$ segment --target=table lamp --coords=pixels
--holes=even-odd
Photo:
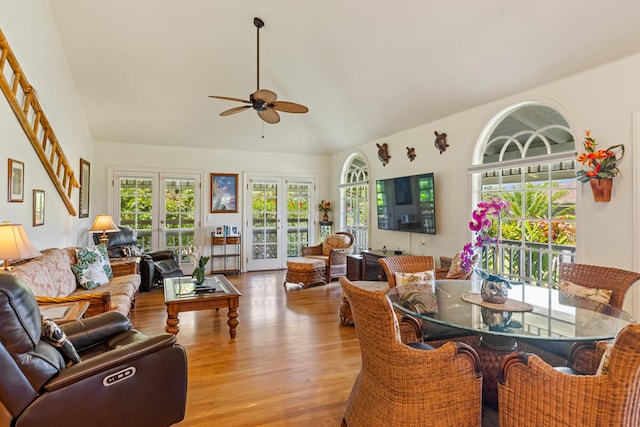
[[[97,215],[93,224],[89,231],[93,233],[102,232],[102,234],[99,240],[99,243],[103,243],[108,247],[108,238],[106,234],[108,232],[116,232],[121,230],[118,227],[114,222],[110,215],[103,214],[101,215]]]
[[[9,263],[9,259],[27,259],[36,257],[42,255],[30,242],[21,224],[12,224],[8,222],[4,222],[0,224],[0,257],[3,261],[3,270],[10,270]]]

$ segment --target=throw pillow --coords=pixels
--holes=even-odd
[[[45,341],[54,346],[62,355],[68,366],[81,362],[81,359],[75,348],[64,332],[59,327],[54,321],[46,317],[41,316],[42,326],[41,338]]]
[[[447,279],[458,279],[462,280],[469,279],[472,273],[471,271],[468,272],[462,269],[460,264],[461,262],[460,253],[456,253],[452,261],[448,272],[446,276]],[[475,265],[479,260],[479,255],[475,254],[472,259],[472,263]]]
[[[78,263],[85,262],[91,263],[96,262],[100,262],[105,273],[108,278],[112,278],[113,274],[111,266],[109,261],[109,257],[107,249],[104,244],[100,244],[96,246],[90,246],[82,248],[76,250],[76,255]]]
[[[429,283],[433,284],[435,279],[435,271],[431,270],[411,273],[395,272],[396,286],[405,285],[412,283]]]
[[[612,290],[604,289],[590,288],[579,285],[566,280],[561,280],[558,285],[559,291],[564,294],[573,295],[585,298],[601,303],[608,304],[611,298]]]
[[[75,275],[80,286],[88,290],[97,288],[99,286],[108,283],[109,279],[108,272],[112,270],[107,258],[108,269],[106,266],[103,258],[100,252],[97,248],[80,248],[76,252],[78,263],[70,266]],[[103,247],[105,245],[98,245]]]
[[[614,342],[608,343],[606,347],[605,351],[599,365],[596,375],[604,375],[608,374],[610,357],[612,348],[613,348],[615,341]]]

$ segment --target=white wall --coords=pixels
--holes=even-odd
[[[325,155],[305,155],[274,153],[238,151],[181,147],[172,147],[100,142],[94,145],[94,162],[92,166],[92,178],[97,197],[92,197],[92,211],[97,212],[112,212],[110,201],[107,194],[110,184],[109,180],[109,169],[141,168],[158,171],[168,171],[200,174],[202,181],[202,200],[201,213],[203,231],[200,244],[206,248],[205,253],[209,252],[209,243],[208,237],[214,226],[224,225],[239,226],[243,230],[242,224],[245,194],[242,187],[243,175],[247,173],[284,176],[282,177],[312,177],[316,179],[316,195],[318,200],[327,199],[329,192],[329,177],[327,173],[330,157]],[[209,173],[233,173],[239,175],[238,202],[239,213],[210,213],[209,207],[210,191]],[[319,220],[320,214],[314,209],[315,221]]]
[[[90,160],[92,156],[92,141],[59,38],[48,0],[1,0],[0,5],[0,26],[29,82],[35,88],[44,111],[69,161],[79,174],[79,158]],[[22,223],[33,244],[38,248],[67,246],[88,241],[88,232],[92,218],[82,219],[71,217],[41,163],[4,96],[0,94],[0,221]],[[8,203],[6,195],[8,158],[24,162],[25,170],[24,203]],[[32,228],[32,189],[45,189],[45,225]],[[72,193],[72,200],[77,211],[78,189]]]
[[[371,195],[375,195],[375,179],[429,172],[436,172],[437,232],[435,236],[378,230],[375,212],[375,198],[371,197],[371,223],[370,244],[372,248],[397,247],[410,253],[440,256],[452,256],[470,237],[467,225],[471,210],[471,184],[467,169],[471,164],[473,151],[484,126],[499,112],[516,103],[527,101],[545,102],[563,114],[572,128],[579,151],[585,130],[590,129],[602,148],[621,143],[625,144],[626,154],[620,165],[623,174],[615,179],[611,203],[594,203],[589,185],[581,185],[577,209],[577,257],[580,262],[634,270],[637,255],[633,253],[634,227],[632,213],[634,196],[638,189],[633,187],[634,162],[633,114],[640,106],[640,53],[627,58],[524,92],[373,141],[357,147],[368,158],[371,172]],[[344,161],[354,150],[334,154],[331,160],[333,199],[338,200],[337,184]],[[388,142],[392,158],[385,168],[377,158],[376,143]],[[447,133],[450,146],[441,156],[434,146],[434,131]],[[640,304],[635,304],[636,290],[625,302],[625,307],[640,315]],[[406,146],[415,147],[418,157],[411,163],[406,155]]]

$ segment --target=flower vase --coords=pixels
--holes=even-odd
[[[612,188],[613,178],[606,178],[598,179],[594,178],[594,179],[589,180],[595,202],[606,202],[610,201]]]
[[[487,302],[498,304],[504,304],[507,300],[509,284],[505,281],[496,281],[489,279],[484,278],[482,281],[480,293],[483,300]]]
[[[203,268],[198,267],[193,270],[192,277],[197,285],[201,285],[204,282],[205,278],[205,269]]]
[[[328,222],[329,221],[329,217],[327,212],[325,212],[323,216],[323,220],[324,222]]]

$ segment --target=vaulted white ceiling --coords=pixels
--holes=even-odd
[[[50,0],[79,95],[94,139],[100,141],[302,153],[332,153],[368,142],[640,51],[640,2],[625,0],[590,1],[578,0],[545,1],[503,0],[464,1],[404,0],[395,1],[329,0],[310,2],[298,0]],[[243,104],[206,97],[220,95],[246,99],[256,88],[256,31],[252,19],[257,16],[266,22],[260,33],[260,84],[278,94],[278,99],[300,103],[310,107],[307,115],[281,113],[280,124],[264,124],[252,110],[221,118],[218,113]]]

